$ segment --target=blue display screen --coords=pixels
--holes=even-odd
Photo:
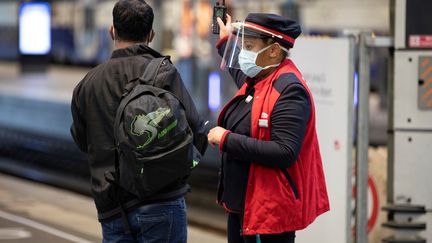
[[[221,77],[219,73],[217,72],[212,72],[209,74],[208,83],[208,106],[211,111],[216,111],[220,108],[221,98]]]
[[[49,53],[51,49],[51,5],[47,2],[27,2],[29,3],[24,3],[20,6],[19,15],[19,50],[21,54],[28,55],[45,55]]]

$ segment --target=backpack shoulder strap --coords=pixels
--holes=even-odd
[[[138,83],[154,86],[156,80],[155,80],[163,63],[166,61],[170,62],[170,56],[161,56],[163,57],[154,58],[152,57],[151,61],[148,63],[142,76],[138,78],[136,78],[128,82],[125,86],[123,96],[126,96]]]
[[[139,81],[144,84],[148,84],[149,85],[154,86],[155,82],[161,66],[165,64],[167,62],[169,62],[169,56],[165,56],[163,57],[155,58],[151,60],[149,64],[148,64],[144,73],[140,78]]]

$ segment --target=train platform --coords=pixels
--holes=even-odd
[[[14,242],[18,243],[35,242],[55,243],[72,242],[82,243],[93,242],[101,242],[101,229],[96,217],[96,210],[92,199],[89,197],[38,183],[32,182],[0,173],[0,242]],[[193,225],[188,225],[188,242],[195,243],[200,243],[204,242],[213,243],[225,242],[226,240],[224,235],[215,231]]]
[[[72,96],[72,92],[77,83],[85,76],[89,69],[57,66],[50,67],[46,73],[33,73],[21,74],[17,63],[0,62],[0,112],[7,115],[0,116],[0,125],[23,130],[41,133],[65,139],[70,139],[69,128],[72,121],[70,110],[70,103]]]
[[[0,61],[0,95],[16,96],[44,101],[48,101],[70,103],[73,89],[76,85],[86,74],[91,68],[54,65],[49,66],[46,72],[40,73],[20,73],[20,66],[15,62],[8,62]]]

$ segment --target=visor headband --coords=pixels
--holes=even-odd
[[[289,42],[293,45],[294,45],[295,41],[295,39],[287,35],[273,30],[256,24],[249,22],[245,22],[244,26],[247,27],[264,32],[268,34],[272,35],[272,37],[276,37],[280,39],[283,39]]]

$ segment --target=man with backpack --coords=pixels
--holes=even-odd
[[[187,242],[187,231],[186,210],[184,195],[190,190],[187,180],[191,170],[199,161],[207,146],[207,131],[188,92],[185,88],[178,72],[167,57],[163,56],[148,46],[155,36],[152,26],[154,17],[152,8],[143,0],[119,0],[113,10],[113,24],[109,31],[116,48],[109,60],[90,71],[75,88],[71,105],[73,120],[71,132],[75,142],[83,152],[88,154],[91,177],[91,187],[103,233],[103,242]]]

